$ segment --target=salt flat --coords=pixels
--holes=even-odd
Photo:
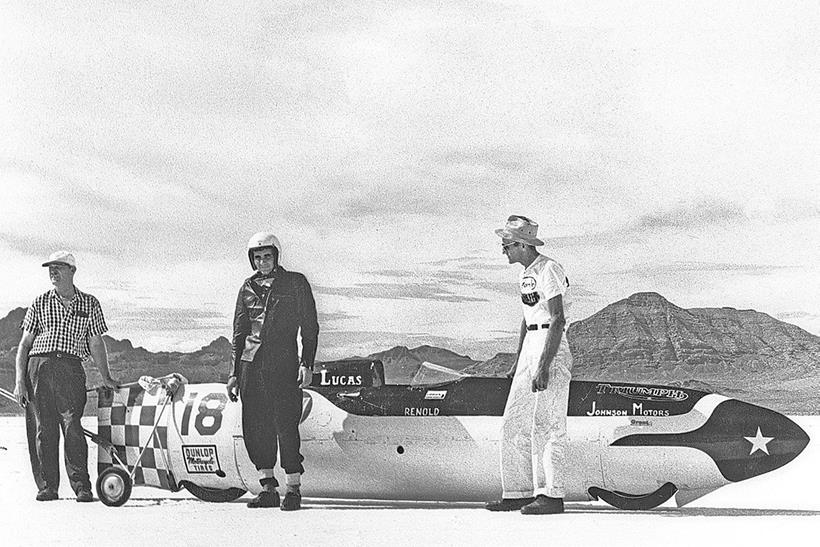
[[[66,545],[238,545],[242,544],[365,545],[473,544],[478,545],[538,544],[559,545],[717,545],[773,545],[814,536],[820,527],[820,417],[800,416],[791,418],[806,430],[813,440],[795,461],[769,474],[725,487],[679,510],[671,501],[652,511],[623,512],[599,502],[567,504],[567,514],[555,516],[529,516],[489,513],[476,503],[424,503],[306,499],[303,512],[285,513],[278,510],[250,510],[244,506],[248,496],[224,505],[199,501],[185,491],[174,493],[147,487],[136,487],[125,507],[109,508],[100,503],[77,504],[64,476],[59,500],[47,503],[34,501],[36,490],[30,474],[22,417],[0,417],[0,531],[3,545],[61,544]],[[90,445],[90,469],[96,478],[96,446]],[[86,429],[96,429],[95,417],[84,419]]]

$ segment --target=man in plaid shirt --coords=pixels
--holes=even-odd
[[[107,329],[99,302],[94,296],[78,291],[73,282],[77,262],[73,255],[63,250],[52,254],[43,266],[48,267],[53,289],[37,297],[28,309],[21,326],[23,332],[16,358],[16,378],[14,394],[19,404],[26,409],[34,430],[29,432],[29,448],[37,453],[32,455],[32,468],[38,488],[37,501],[57,500],[59,487],[59,447],[60,427],[63,431],[66,472],[78,502],[93,502],[87,463],[87,445],[80,420],[86,403],[85,373],[81,361],[90,356],[98,367],[104,386],[117,387],[108,369],[107,351],[102,335]]]

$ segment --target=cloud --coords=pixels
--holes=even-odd
[[[230,319],[223,313],[212,311],[190,308],[141,307],[137,308],[109,305],[103,310],[107,321],[111,326],[115,326],[117,331],[132,332],[136,331],[149,330],[155,331],[159,330],[178,331],[201,330],[206,327],[216,327],[223,326],[226,330],[230,328]]]
[[[115,278],[106,278],[97,278],[92,285],[88,286],[88,289],[93,292],[97,290],[112,291],[137,292],[139,291],[138,287],[136,283]],[[139,295],[134,298],[147,300],[151,298],[150,296]],[[213,305],[216,303],[210,302],[204,302],[205,305]]]
[[[442,269],[438,268],[430,270],[379,270],[369,273],[405,282],[409,279],[415,280],[411,283],[416,285],[423,284],[430,285],[429,279],[433,279],[445,291],[447,286],[453,286],[477,288],[508,294],[517,290],[517,285],[512,277],[507,281],[500,282],[488,281],[484,273],[489,270],[508,270],[510,265],[487,265],[485,260],[473,257],[465,257],[425,263],[424,266],[435,265],[457,265],[460,269]]]
[[[774,316],[778,319],[795,325],[816,336],[820,333],[820,314],[803,311],[789,311],[775,314]]]
[[[411,187],[402,189],[374,188],[365,191],[365,195],[360,195],[346,200],[340,208],[339,214],[345,218],[354,219],[402,214],[433,216],[441,216],[447,211],[441,195],[435,195],[431,189],[426,190]]]
[[[515,296],[520,294],[520,290],[517,283],[512,279],[509,281],[503,282],[475,280],[474,284],[478,287],[487,290],[503,294]]]
[[[105,190],[96,190],[88,186],[87,180],[89,173],[85,172],[80,169],[70,169],[60,165],[54,158],[40,156],[36,158],[21,158],[10,160],[0,161],[0,174],[26,178],[29,182],[38,181],[38,185],[45,185],[47,189],[46,194],[50,194],[51,203],[41,203],[41,207],[49,210],[56,205],[65,210],[81,209],[87,214],[93,214],[100,211],[122,211],[127,203],[119,194]],[[42,193],[38,195],[40,199],[44,197]],[[17,184],[26,184],[25,181]]]
[[[804,311],[790,311],[788,312],[782,312],[774,315],[776,318],[785,321],[799,320],[804,321],[820,321],[820,314],[811,313]]]
[[[371,284],[361,284],[353,288],[332,288],[335,294],[342,294],[353,297],[406,298],[416,298],[433,300],[466,302],[470,301],[481,302],[489,302],[486,298],[457,296],[448,287],[458,286],[463,290],[478,290],[489,291],[517,298],[519,291],[515,276],[510,276],[508,280],[498,280],[487,279],[485,272],[489,270],[508,270],[511,266],[505,265],[498,267],[486,265],[482,259],[471,257],[464,257],[427,263],[425,265],[437,264],[442,265],[458,264],[461,269],[436,269],[429,271],[394,270],[390,269],[378,270],[368,273],[396,280],[399,283]],[[574,297],[581,298],[595,297],[600,295],[574,283],[572,287]],[[389,296],[379,296],[378,292],[385,287]],[[321,291],[330,289],[322,286]]]
[[[635,220],[631,220],[601,231],[564,236],[543,238],[546,244],[553,247],[593,246],[610,245],[636,240],[672,231],[696,231],[715,226],[730,226],[748,223],[749,219],[741,206],[734,202],[711,200],[700,200],[669,209],[663,209],[638,216]]]
[[[490,262],[487,261],[486,250],[473,250],[470,254],[462,256],[432,261],[424,262],[425,265],[436,266],[442,266],[453,265],[463,269],[470,269],[479,268],[485,270],[507,270],[510,266],[505,263],[506,259]],[[504,258],[500,254],[500,238],[497,242],[499,246],[498,251],[499,255],[499,259]]]
[[[788,229],[783,220],[816,218],[817,118],[816,38],[807,7],[783,9],[765,20],[736,9],[659,11],[651,7],[615,14],[608,8],[579,9],[568,15],[520,3],[364,3],[307,1],[260,5],[154,6],[138,4],[124,17],[102,17],[85,2],[56,11],[33,3],[8,14],[10,54],[0,57],[7,78],[0,85],[10,107],[2,109],[1,161],[0,246],[40,258],[59,246],[102,255],[107,266],[121,265],[140,278],[159,279],[154,292],[120,287],[116,296],[139,304],[147,291],[157,304],[178,285],[190,286],[190,305],[217,300],[213,284],[190,281],[247,269],[243,248],[248,236],[264,226],[284,235],[286,265],[307,273],[309,279],[348,286],[327,290],[393,300],[396,308],[449,308],[429,304],[514,294],[517,266],[507,265],[492,231],[513,211],[541,220],[547,243],[567,262],[592,273],[643,262],[700,259],[740,263],[805,264],[806,280],[818,270],[810,250],[813,220]],[[689,292],[700,292],[703,267],[673,265],[656,270],[668,287],[683,270]],[[13,276],[16,264],[5,273],[10,295],[29,290]],[[199,269],[163,284],[166,272],[185,272],[187,263]],[[749,49],[749,38],[762,31],[766,47]],[[415,325],[429,325],[430,318],[418,312]],[[364,318],[344,326],[373,328]],[[782,262],[773,255],[792,249]],[[461,331],[476,332],[469,320]],[[374,264],[383,271],[367,277]]]
[[[319,311],[317,314],[318,316],[318,320],[323,329],[327,328],[330,325],[335,322],[359,318],[355,315],[340,311],[332,312],[323,312]]]
[[[103,306],[106,318],[130,329],[148,327],[152,330],[190,330],[201,329],[206,326],[223,326],[227,329],[232,329],[232,313],[194,308],[180,308],[153,306],[145,306],[139,307],[112,304]],[[318,319],[321,325],[328,325],[338,321],[357,318],[355,316],[342,311],[328,312],[318,311]]]
[[[459,168],[465,169],[469,172],[485,174],[507,174],[511,172],[528,172],[532,167],[532,157],[530,153],[507,150],[499,148],[488,148],[465,147],[461,148],[453,148],[447,151],[430,155],[429,161],[440,168],[448,169]]]
[[[640,264],[627,269],[606,272],[602,275],[631,274],[645,278],[652,278],[657,276],[672,275],[683,273],[731,272],[749,275],[770,275],[780,270],[789,269],[789,266],[757,264],[745,264],[710,262],[685,262],[681,261],[662,264]]]
[[[772,216],[779,221],[800,220],[808,219],[809,220],[820,218],[820,205],[816,198],[813,200],[798,200],[782,198],[773,203]]]
[[[394,278],[399,278],[416,277],[419,275],[417,273],[410,270],[392,270],[387,269],[383,270],[378,270],[367,272],[374,275],[389,277]]]
[[[44,258],[57,249],[66,249],[73,253],[93,253],[111,256],[116,255],[118,249],[115,245],[86,239],[73,235],[69,236],[56,234],[52,237],[45,237],[29,233],[25,235],[20,235],[7,232],[0,232],[0,241],[9,248],[28,256]]]
[[[709,200],[699,202],[665,211],[650,213],[642,216],[631,226],[631,230],[651,230],[671,228],[698,228],[713,225],[719,225],[744,222],[748,220],[741,207],[734,203]]]
[[[427,273],[428,276],[435,279],[439,282],[456,285],[473,285],[478,280],[482,278],[469,270],[438,270]]]
[[[574,282],[570,279],[570,290],[573,298],[581,298],[585,299],[592,298],[596,298],[601,296],[601,294],[593,291],[586,288],[586,285]]]
[[[487,300],[483,298],[455,294],[439,284],[426,282],[401,284],[383,283],[358,283],[353,286],[339,287],[315,286],[313,291],[319,294],[343,296],[353,298],[367,298],[397,300],[429,300],[454,303],[473,302],[486,302]]]
[[[379,270],[367,273],[399,280],[413,279],[420,280],[427,278],[435,279],[441,282],[445,282],[462,285],[476,277],[471,272],[463,270],[445,270],[437,269],[429,271],[417,269],[411,270]]]

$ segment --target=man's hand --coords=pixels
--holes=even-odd
[[[119,383],[110,376],[106,377],[102,377],[102,383],[104,387],[109,388],[115,390],[119,388]]]
[[[231,401],[236,402],[238,399],[239,388],[237,384],[237,378],[234,376],[229,376],[226,387],[228,396]]]
[[[506,374],[506,377],[511,379],[514,377],[517,367],[517,366],[515,363],[508,371]]]
[[[311,383],[313,378],[313,374],[312,369],[307,366],[303,364],[304,365],[300,365],[299,369],[297,382],[301,388],[305,388],[309,387]]]
[[[29,401],[27,390],[24,382],[15,382],[15,388],[13,393],[18,403],[22,408],[26,408]]]
[[[24,408],[29,404],[29,395],[27,391],[25,380],[27,376],[27,368],[29,357],[29,353],[34,341],[34,335],[24,329],[19,343],[15,361],[15,388],[13,393],[19,405]]]
[[[539,366],[538,370],[532,382],[532,391],[535,392],[542,391],[546,390],[549,382],[549,368]]]

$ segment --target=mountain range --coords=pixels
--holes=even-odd
[[[680,308],[656,293],[643,292],[613,303],[588,318],[571,324],[567,335],[573,359],[573,379],[646,383],[687,387],[716,392],[791,414],[819,414],[820,407],[820,337],[761,312],[728,308]],[[230,357],[230,342],[222,336],[195,352],[150,352],[125,340],[105,336],[112,371],[116,378],[131,381],[142,375],[158,376],[179,371],[192,382],[225,381]],[[500,353],[487,360],[476,360],[436,346],[423,345],[416,348],[398,346],[365,356],[383,361],[387,384],[428,383],[455,378],[461,375],[504,376],[515,361],[515,353]],[[21,333],[18,328],[26,309],[17,308],[0,321],[0,386],[13,387],[15,350]],[[99,375],[94,366],[87,362],[88,385],[99,385]],[[0,398],[0,412],[14,412],[14,407]],[[510,348],[516,348],[516,340],[511,337]]]

